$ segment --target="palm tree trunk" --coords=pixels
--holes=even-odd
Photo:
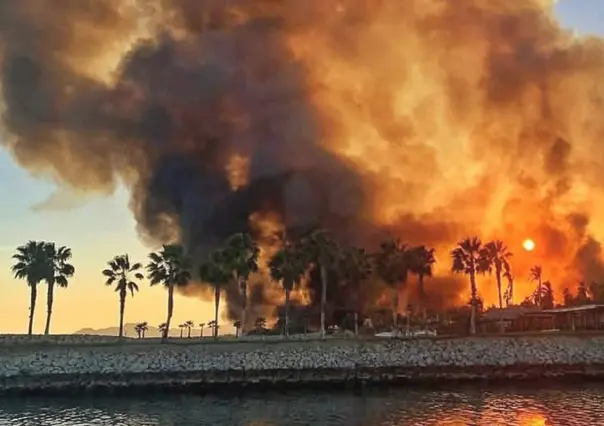
[[[540,276],[538,280],[537,299],[537,304],[540,309],[542,305],[542,296],[541,298],[542,292],[542,285],[541,278]]]
[[[200,338],[203,338],[204,327],[201,327],[200,332]]]
[[[50,333],[50,326],[52,311],[54,295],[54,282],[51,280],[47,285],[47,315],[44,335],[49,335]]]
[[[218,315],[220,299],[220,289],[219,285],[215,285],[214,288],[215,292],[214,296],[215,300],[215,313],[214,320],[215,322],[213,331],[213,335],[214,339],[217,339],[218,335]]]
[[[420,304],[422,314],[422,318],[425,331],[427,328],[427,313],[425,301],[424,282],[423,283],[424,276],[421,272],[418,275],[418,285]]]
[[[285,339],[289,338],[289,319],[290,299],[290,290],[286,288],[285,291],[285,334]]]
[[[183,329],[181,326],[180,331],[180,337],[182,340],[183,336]]]
[[[470,328],[470,334],[475,336],[476,332],[476,311],[477,293],[475,277],[475,273],[473,271],[470,273],[471,291],[471,305]]]
[[[399,297],[399,289],[397,284],[394,289],[395,292],[393,300],[392,319],[392,336],[396,335],[398,328],[398,319]]]
[[[123,289],[120,292],[120,297],[119,304],[120,302],[119,321],[119,337],[121,338],[123,337],[124,325],[125,300],[126,298],[126,291],[127,290]]]
[[[501,287],[501,271],[498,267],[496,270],[496,276],[498,293],[499,303],[500,314],[499,329],[499,333],[503,333],[504,329],[503,324],[503,303]]]
[[[188,327],[188,337],[186,338],[190,339],[191,337],[191,327]]]
[[[355,337],[358,337],[359,328],[358,327],[358,313],[355,309],[354,316],[354,333]]]
[[[240,321],[241,322],[240,329],[243,337],[246,325],[247,309],[247,283],[245,279],[238,277],[238,280],[240,280],[240,286],[242,294],[242,309]]]
[[[170,283],[168,287],[168,308],[166,326],[162,338],[165,342],[168,338],[170,327],[171,319],[173,314],[174,300],[173,302],[174,290],[174,284]]]
[[[326,303],[327,281],[327,272],[325,267],[321,265],[320,270],[322,286],[321,293],[321,307],[320,320],[321,330],[320,334],[322,339],[325,339],[326,335],[325,318]]]
[[[28,329],[28,334],[30,337],[33,333],[33,324],[37,294],[37,283],[34,283],[30,284],[30,309]]]

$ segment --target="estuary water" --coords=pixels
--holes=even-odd
[[[604,384],[585,384],[571,386],[465,387],[442,389],[401,388],[384,390],[369,390],[362,393],[315,391],[246,394],[242,396],[198,396],[194,395],[172,396],[160,395],[137,397],[42,398],[21,399],[13,398],[0,400],[0,426],[203,426],[207,425],[228,426],[425,426],[503,425],[535,426],[550,425],[573,426],[604,425]]]

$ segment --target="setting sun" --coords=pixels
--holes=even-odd
[[[533,251],[535,248],[535,242],[531,239],[527,239],[523,241],[522,245],[525,250],[531,252],[529,251]]]

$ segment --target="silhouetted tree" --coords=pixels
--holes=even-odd
[[[102,273],[106,278],[105,285],[110,286],[115,285],[115,290],[119,296],[119,337],[123,337],[125,303],[128,290],[132,296],[139,290],[138,284],[134,280],[141,280],[144,278],[142,273],[139,272],[143,266],[139,263],[131,264],[128,254],[117,256],[108,262],[109,268],[102,271]]]
[[[541,306],[542,286],[542,268],[540,265],[536,265],[531,268],[529,278],[532,281],[537,282],[537,288],[534,293],[537,297],[534,303],[538,306]]]
[[[64,246],[57,246],[54,242],[45,243],[45,250],[48,263],[49,261],[48,275],[45,279],[47,286],[47,315],[44,335],[49,335],[54,297],[54,289],[55,285],[65,289],[68,285],[68,281],[75,273],[75,268],[70,262],[72,255],[71,249]]]
[[[397,329],[399,305],[399,290],[406,284],[408,276],[410,261],[409,257],[408,246],[398,240],[389,240],[381,244],[379,252],[374,255],[375,263],[375,269],[377,276],[383,280],[386,284],[394,290],[394,296],[392,312],[393,331]]]
[[[424,328],[427,326],[426,295],[424,285],[424,277],[431,277],[432,275],[433,266],[436,262],[435,256],[434,254],[435,250],[422,245],[422,246],[413,247],[409,253],[410,262],[409,263],[409,270],[418,276],[418,288],[420,309],[421,309]]]

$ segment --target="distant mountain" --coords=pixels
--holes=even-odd
[[[109,327],[107,328],[98,329],[88,328],[83,328],[72,334],[98,335],[103,336],[117,336],[119,331],[118,327]],[[124,333],[125,337],[137,338],[137,334],[135,329],[136,323],[129,323],[124,325]],[[145,337],[154,338],[162,337],[158,327],[148,326],[148,329],[145,334]],[[176,337],[180,336],[180,329],[176,329],[172,328],[170,331],[170,336]],[[197,335],[199,334],[199,329],[191,331]],[[205,330],[204,334],[208,334],[210,330]]]

